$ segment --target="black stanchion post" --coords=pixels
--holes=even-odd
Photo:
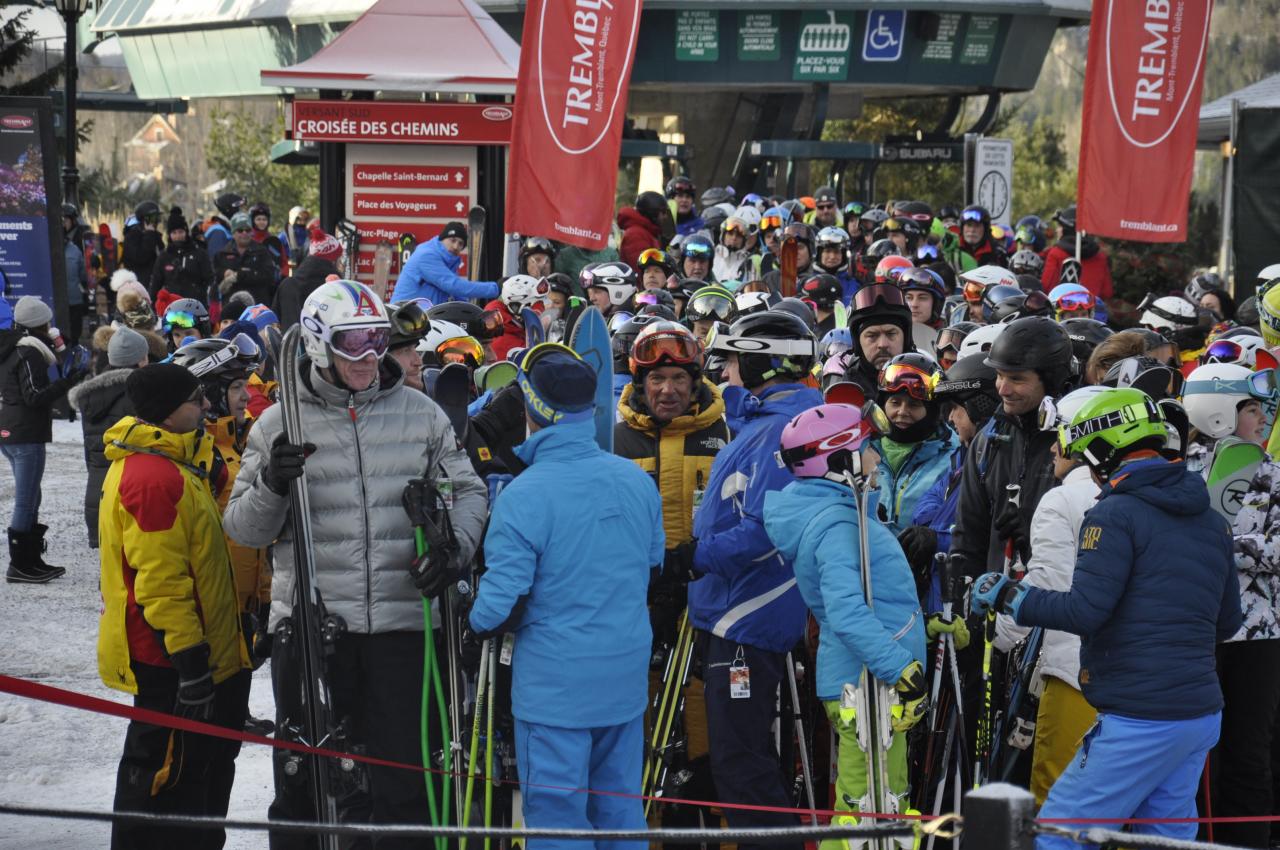
[[[963,803],[964,826],[962,835],[961,850],[1034,850],[1034,835],[1031,829],[1035,813],[1035,799],[1027,790],[1007,783],[990,783],[967,794]]]

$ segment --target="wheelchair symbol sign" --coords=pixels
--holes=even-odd
[[[862,52],[862,60],[887,62],[898,61],[902,55],[905,32],[906,10],[872,10],[868,12]]]

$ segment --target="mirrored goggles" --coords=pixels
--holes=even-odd
[[[705,259],[709,260],[712,256],[713,251],[712,246],[703,242],[695,242],[691,244],[687,243],[682,247],[682,256],[686,258]]]
[[[972,209],[967,209],[961,212],[961,221],[966,222],[976,222],[981,223],[983,219],[983,215],[980,210]]]
[[[686,309],[687,312],[702,319],[715,319],[728,322],[730,316],[734,313],[736,306],[732,301],[721,294],[715,293],[697,293],[689,302]]]
[[[166,312],[164,319],[164,323],[171,326],[185,328],[192,328],[196,327],[197,319],[193,313],[186,311],[175,311]]]
[[[853,300],[854,309],[858,310],[873,307],[880,301],[887,305],[905,306],[905,301],[901,289],[894,284],[873,284],[859,289],[855,294]]]
[[[905,392],[913,398],[923,401],[932,400],[934,390],[941,378],[941,372],[928,373],[910,364],[899,363],[888,365],[882,370],[879,383],[882,389],[889,393]]]
[[[336,331],[332,336],[330,345],[335,354],[352,361],[359,361],[372,354],[380,360],[387,351],[391,332],[389,328],[378,327],[376,328],[360,328]]]
[[[653,248],[648,248],[641,252],[638,259],[638,267],[643,268],[649,265],[666,265],[666,256],[664,252],[659,249]]]
[[[637,339],[632,350],[631,359],[637,366],[654,366],[664,363],[671,365],[702,364],[702,343],[688,333],[663,332],[650,334]]]
[[[1184,395],[1218,393],[1240,395],[1245,394],[1260,400],[1272,400],[1277,394],[1276,370],[1272,369],[1265,369],[1261,371],[1252,372],[1247,379],[1229,380],[1211,380],[1187,381],[1183,389]]]
[[[975,281],[965,281],[963,287],[962,293],[965,301],[973,303],[981,302],[986,290],[986,286]]]
[[[773,215],[762,217],[760,225],[762,230],[773,230],[782,228],[785,223],[781,216]]]
[[[1092,310],[1095,305],[1095,300],[1093,294],[1086,292],[1068,292],[1059,297],[1055,305],[1059,311],[1066,312],[1078,310]]]
[[[446,365],[450,363],[463,363],[474,368],[484,362],[484,351],[482,345],[475,338],[468,336],[466,337],[458,337],[444,341],[436,349],[436,354],[441,364]]]

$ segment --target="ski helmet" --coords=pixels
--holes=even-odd
[[[1194,304],[1199,304],[1204,295],[1214,292],[1225,291],[1226,287],[1218,273],[1201,271],[1195,274],[1190,280],[1184,290],[1185,297]]]
[[[927,439],[937,431],[940,417],[940,405],[934,400],[934,390],[943,377],[942,371],[932,356],[921,352],[909,352],[892,357],[880,371],[877,377],[877,402],[884,408],[890,396],[903,393],[925,404],[926,415],[919,421],[905,428],[900,427],[890,421],[889,437],[899,443],[918,443]]]
[[[819,344],[819,356],[825,360],[852,349],[853,343],[851,329],[846,328],[835,328],[825,334]]]
[[[170,303],[166,309],[162,322],[162,332],[167,335],[177,328],[193,328],[206,338],[212,335],[210,317],[207,309],[203,303],[193,298],[183,298]]]
[[[418,343],[416,350],[422,355],[424,367],[442,368],[450,363],[459,362],[474,370],[483,364],[485,357],[483,346],[478,339],[468,334],[465,328],[454,323],[443,320],[433,320],[427,333]]]
[[[1234,433],[1237,425],[1237,414],[1241,405],[1252,400],[1267,402],[1274,400],[1276,392],[1275,372],[1271,370],[1254,372],[1242,365],[1217,363],[1198,367],[1190,373],[1183,388],[1182,403],[1192,426],[1210,439],[1218,439]]]
[[[962,357],[947,368],[934,389],[934,398],[941,403],[953,403],[962,405],[971,422],[980,430],[999,407],[1001,403],[996,387],[996,371],[986,364],[984,357]]]
[[[861,472],[859,452],[867,441],[878,433],[874,421],[879,419],[883,425],[883,413],[878,416],[864,415],[863,411],[851,404],[822,404],[799,413],[784,426],[780,438],[780,448],[776,456],[780,464],[785,466],[798,478],[823,478],[844,483],[846,472],[856,474]]]
[[[1065,330],[1071,341],[1073,353],[1080,364],[1087,363],[1094,349],[1104,340],[1114,334],[1113,330],[1103,323],[1091,318],[1072,318],[1060,322],[1061,327]]]
[[[847,231],[840,227],[828,226],[818,231],[813,244],[815,265],[828,271],[835,271],[843,268],[848,265],[850,258],[851,239]],[[841,259],[838,265],[834,269],[821,264],[821,255],[825,249],[836,249],[840,251]]]
[[[230,415],[227,393],[231,385],[239,380],[246,380],[261,362],[263,354],[258,343],[246,334],[241,333],[230,340],[218,338],[196,340],[177,349],[170,359],[174,363],[185,368],[199,379],[205,395],[211,406],[205,417],[215,419]]]
[[[627,314],[616,314],[615,318],[626,316],[616,327],[611,327],[611,336],[610,343],[615,375],[630,374],[630,363],[631,351],[635,341],[642,330],[651,323],[668,321],[660,316],[650,315],[627,316]]]
[[[1264,369],[1277,369],[1280,365],[1275,355],[1268,350],[1264,339],[1250,328],[1234,328],[1233,331],[1246,331],[1242,333],[1226,333],[1216,338],[1209,343],[1199,360],[1202,365],[1214,363],[1235,363],[1256,371]]]
[[[1163,416],[1154,401],[1142,391],[1132,388],[1108,388],[1088,394],[1068,423],[1059,426],[1059,445],[1063,455],[1080,457],[1101,476],[1110,477],[1127,455],[1146,448],[1158,452],[1164,449],[1168,436]]]
[[[783,311],[768,310],[763,312],[739,317],[730,327],[729,333],[708,335],[707,346],[709,351],[726,355],[738,355],[738,370],[744,386],[751,390],[774,378],[798,380],[809,374],[817,357],[817,344],[813,334],[803,320],[794,314]]]
[[[1015,224],[1015,241],[1029,247],[1031,251],[1037,254],[1045,249],[1049,232],[1049,227],[1042,219],[1034,215],[1029,215],[1021,218]]]
[[[788,312],[802,320],[812,333],[816,335],[817,327],[817,319],[812,307],[799,298],[793,297],[781,298],[770,310]]]
[[[720,286],[707,286],[697,290],[690,298],[684,312],[684,318],[689,322],[710,320],[730,322],[737,318],[738,311],[734,295]]]
[[[1280,277],[1276,277],[1259,286],[1256,297],[1256,305],[1259,327],[1268,346],[1280,346]]]
[[[1061,283],[1051,289],[1048,297],[1055,310],[1058,319],[1063,320],[1065,316],[1076,313],[1085,313],[1092,317],[1096,304],[1096,300],[1092,293],[1082,285],[1077,283]]]
[[[1195,305],[1182,296],[1172,296],[1154,297],[1148,296],[1138,308],[1142,311],[1138,323],[1144,327],[1161,333],[1167,337],[1169,332],[1196,325]]]
[[[427,314],[433,325],[438,321],[450,322],[465,329],[467,334],[483,341],[495,338],[503,333],[503,323],[501,315],[496,311],[486,311],[477,305],[467,301],[447,301],[428,308]]]
[[[1015,283],[1014,285],[998,284],[986,287],[982,296],[982,306],[984,318],[988,323],[994,323],[1000,320],[996,315],[997,308],[1003,303],[1011,299],[1023,297],[1024,293]],[[1001,314],[1006,315],[1014,310],[1008,310]],[[1020,301],[1017,306],[1022,306]]]
[[[759,313],[769,309],[778,299],[772,292],[762,291],[746,291],[736,294],[735,299],[735,308],[737,316]]]
[[[550,240],[542,237],[527,237],[522,241],[518,256],[518,265],[520,269],[526,268],[526,260],[531,256],[538,254],[546,255],[554,264],[557,252]]]
[[[1010,325],[1002,324],[984,325],[979,327],[965,336],[960,345],[958,352],[958,360],[964,359],[972,355],[982,354],[985,363],[985,355],[989,353],[995,342]]]
[[[135,207],[134,215],[140,224],[144,223],[159,224],[162,215],[160,207],[156,202],[147,200],[140,203]]]
[[[228,219],[228,220],[241,210],[247,202],[245,197],[233,192],[229,192],[218,196],[215,200],[215,206],[222,215]]]
[[[665,193],[667,198],[672,199],[678,194],[687,194],[691,196],[696,196],[696,190],[693,182],[689,177],[682,175],[678,175],[668,180],[665,187]]]
[[[1053,395],[1064,391],[1074,371],[1074,360],[1071,341],[1065,329],[1052,319],[1040,315],[1018,319],[1009,323],[991,346],[986,362],[998,371],[1034,370],[1041,378],[1047,395]]]
[[[550,285],[545,278],[538,278],[525,274],[517,274],[506,279],[501,286],[500,300],[518,324],[523,324],[521,314],[523,309],[545,304],[551,289]]]
[[[268,225],[270,224],[271,214],[269,206],[265,202],[259,201],[252,206],[248,211],[251,219],[255,219],[260,215],[266,216],[268,220]]]
[[[945,286],[940,276],[935,272],[927,268],[908,268],[902,270],[896,277],[897,286],[905,292],[916,291],[926,292],[932,296],[931,322],[936,322],[940,316],[946,296]]]
[[[626,264],[616,260],[588,265],[582,269],[580,282],[584,290],[592,288],[602,288],[608,293],[611,305],[617,308],[627,304],[637,291],[637,280],[635,272]]]
[[[670,216],[670,209],[663,195],[652,191],[647,191],[639,194],[636,199],[634,207],[640,215],[652,222],[657,223],[664,213]]]
[[[843,293],[843,289],[836,277],[830,274],[823,274],[812,275],[801,286],[801,291],[804,298],[812,302],[820,308],[826,310],[833,309],[835,304],[841,300]]]
[[[744,204],[736,209],[731,218],[741,221],[746,229],[746,233],[749,237],[759,232],[762,217],[759,209],[754,206]]]
[[[415,344],[429,332],[431,324],[426,311],[420,303],[410,300],[388,304],[387,310],[392,329],[387,347],[392,348]]]
[[[1009,269],[1015,274],[1030,274],[1039,277],[1044,267],[1044,260],[1033,250],[1023,249],[1014,253],[1009,260]]]
[[[1100,385],[1111,387],[1131,387],[1141,390],[1157,402],[1167,398],[1176,398],[1180,396],[1184,382],[1180,372],[1153,358],[1145,355],[1138,355],[1117,360],[1107,371]]]
[[[957,321],[941,329],[935,339],[934,346],[935,355],[941,365],[946,369],[946,362],[953,362],[958,359],[961,345],[966,337],[980,327],[977,323],[966,321]]]
[[[325,282],[304,300],[300,318],[304,349],[314,364],[321,368],[332,368],[335,356],[354,362],[373,354],[380,361],[387,349],[392,329],[386,307],[376,293],[364,284],[349,279]]]
[[[647,324],[634,339],[629,360],[629,370],[636,384],[641,384],[650,370],[665,366],[674,366],[682,368],[697,382],[701,376],[704,363],[704,347],[702,341],[683,325],[675,321],[658,320]]]
[[[882,258],[874,268],[874,283],[893,283],[901,273],[915,266],[910,259],[896,254]]]

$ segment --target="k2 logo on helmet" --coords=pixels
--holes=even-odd
[[[1081,550],[1095,550],[1102,534],[1102,528],[1098,526],[1088,526],[1081,531]]]

